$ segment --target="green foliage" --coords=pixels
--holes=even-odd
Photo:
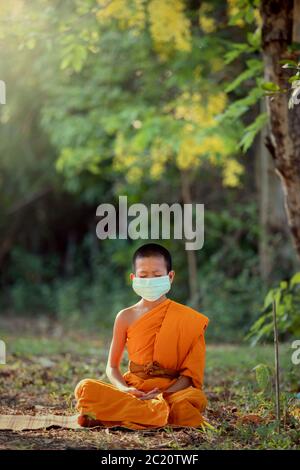
[[[258,86],[253,88],[252,88],[246,96],[240,99],[233,101],[231,105],[229,105],[223,114],[219,116],[220,123],[229,119],[233,121],[239,118],[248,111],[249,111],[250,107],[257,103],[263,95],[263,90]]]
[[[245,132],[240,142],[240,145],[244,152],[246,152],[251,146],[253,142],[255,137],[261,129],[263,129],[266,124],[267,124],[268,120],[268,114],[266,113],[261,113],[261,114],[257,116],[253,123],[252,123],[248,126],[245,128]]]
[[[269,367],[265,364],[257,364],[259,365],[255,366],[253,370],[255,371],[256,379],[258,385],[262,392],[264,392],[269,384],[270,382],[270,371]]]
[[[206,153],[199,154],[204,137],[217,148],[215,155],[217,165],[239,153],[238,141],[243,151],[249,149],[255,136],[266,122],[266,115],[261,114],[247,127],[242,123],[246,113],[259,103],[265,92],[261,86],[262,64],[258,56],[261,30],[255,26],[253,9],[258,2],[239,1],[237,11],[229,24],[216,25],[215,31],[207,34],[199,29],[198,7],[187,6],[187,15],[192,21],[191,48],[188,52],[175,50],[163,61],[154,46],[155,41],[147,23],[137,37],[135,28],[126,25],[127,9],[123,11],[125,27],[120,28],[118,20],[100,24],[96,17],[100,7],[97,0],[56,1],[34,0],[26,5],[26,13],[20,22],[5,21],[0,40],[5,39],[0,67],[1,78],[15,86],[6,107],[1,107],[0,172],[1,197],[0,235],[9,247],[1,267],[1,306],[16,312],[37,315],[42,312],[54,315],[64,321],[79,321],[82,315],[88,323],[107,321],[110,325],[117,311],[135,301],[127,277],[134,243],[100,243],[95,237],[95,207],[103,201],[115,203],[117,194],[128,194],[130,202],[181,201],[181,179],[175,159],[181,144],[181,132],[190,119],[175,118],[175,101],[186,95],[189,102],[179,101],[179,106],[198,123],[191,133],[196,148],[194,164],[201,159],[201,169],[193,168],[192,194],[195,202],[210,192],[213,209],[207,212],[205,250],[197,254],[200,308],[212,318],[208,334],[214,339],[235,340],[242,336],[252,321],[264,289],[258,274],[258,219],[255,206],[247,203],[255,196],[252,188],[224,200],[217,172],[204,173],[211,164]],[[170,241],[168,246],[173,253],[177,272],[174,295],[179,301],[187,302],[189,297],[187,259],[181,243]],[[210,97],[217,98],[210,108],[224,109],[226,93],[232,101],[215,125],[207,129],[201,124],[210,117],[197,108],[199,95],[204,102]],[[154,182],[150,175],[153,154],[160,160],[164,146],[169,146],[164,169]],[[114,165],[119,144],[122,139],[129,156],[128,168],[121,170]],[[134,184],[127,181],[128,171],[141,169],[142,180]],[[222,2],[216,2],[214,11],[208,11],[208,19],[217,19],[224,9]],[[43,199],[38,193],[49,187],[50,196]],[[245,27],[235,29],[238,20],[246,21]],[[188,138],[184,151],[193,147]],[[69,257],[70,238],[75,240]],[[133,164],[130,160],[132,151],[137,157]],[[246,196],[241,205],[237,204],[241,195]],[[157,138],[156,152],[150,152]],[[195,98],[196,108],[188,109]],[[234,41],[227,39],[234,31]]]
[[[83,322],[86,327],[105,325],[110,328],[117,312],[136,301],[136,297],[131,288],[129,280],[132,252],[141,244],[139,240],[131,244],[126,240],[115,240],[113,245],[109,240],[99,242],[91,234],[69,249],[68,262],[63,264],[63,271],[58,257],[28,253],[25,249],[15,248],[12,253],[13,262],[6,274],[9,283],[1,298],[2,310],[8,308],[20,314],[35,315],[48,313],[65,323],[73,326]],[[208,315],[211,321],[207,334],[208,340],[227,342],[241,340],[248,329],[258,308],[263,291],[263,287],[257,273],[258,257],[256,251],[256,243],[258,228],[256,221],[256,208],[252,204],[248,206],[235,204],[234,211],[225,210],[218,212],[206,210],[205,215],[205,224],[207,236],[206,250],[197,254],[199,266],[199,310]],[[176,275],[171,295],[177,301],[187,303],[189,295],[187,282],[188,270],[185,252],[180,241],[176,242],[168,241],[166,245],[172,253]],[[156,191],[155,198],[160,198]],[[136,195],[131,202],[136,200]]]
[[[244,81],[254,77],[259,73],[262,73],[263,69],[263,64],[261,60],[254,59],[250,59],[246,61],[247,69],[244,71],[234,80],[225,88],[226,93],[228,93],[234,90]]]
[[[245,36],[245,42],[242,43],[234,41],[229,43],[229,49],[225,56],[226,63],[230,64],[236,60],[243,58],[246,65],[246,68],[231,82],[225,88],[226,92],[236,92],[236,97],[229,105],[225,111],[220,117],[220,122],[232,121],[239,119],[253,108],[262,99],[266,92],[273,92],[281,89],[274,84],[263,82],[263,73],[264,67],[262,59],[256,57],[260,53],[261,45],[261,26],[255,25],[255,18],[254,9],[258,7],[259,2],[253,2],[241,1],[238,5],[237,12],[228,24],[234,25],[237,20],[246,21],[251,28],[256,28],[252,31],[248,31]],[[254,121],[246,126],[240,136],[239,147],[245,154],[254,142],[254,138],[265,125],[268,118],[267,113],[260,113],[255,117]],[[240,95],[246,92],[246,95],[241,98]],[[245,87],[243,90],[243,83]]]
[[[256,8],[260,5],[260,0],[238,0],[235,5],[237,8],[236,7],[236,12],[229,20],[229,25],[236,25],[237,21],[241,20],[246,22],[246,23],[251,25],[254,21],[255,17],[254,16],[254,12],[253,8],[256,7]]]
[[[279,86],[276,84],[272,82],[263,82],[261,86],[263,90],[270,92],[274,92],[279,91],[281,90]]]
[[[289,98],[288,104],[288,108],[291,109],[293,108],[295,104],[299,104],[300,82],[300,63],[293,60],[288,59],[284,59],[279,61],[280,64],[283,64],[281,68],[288,69],[295,69],[294,75],[290,76],[287,80],[288,83],[291,83],[291,94]],[[289,91],[288,88],[282,88],[278,85],[272,82],[262,82],[262,87],[266,92],[266,96],[271,96],[277,93],[285,93]],[[297,46],[296,49],[291,48],[291,50],[297,50]]]
[[[278,326],[278,330],[283,336],[292,335],[299,336],[300,332],[300,318],[299,314],[300,308],[300,274],[298,271],[288,280],[281,281],[279,285],[268,292],[264,300],[264,305],[261,311],[261,315],[251,328],[247,338],[251,338],[254,344],[264,338],[270,339],[273,332],[273,299],[275,300]]]
[[[257,266],[258,260],[255,245],[255,241],[258,231],[258,226],[256,222],[256,208],[252,204],[241,206],[236,203],[234,210],[230,211],[225,209],[216,213],[207,210],[205,214],[206,240],[206,253],[201,256],[199,275],[200,303],[204,313],[206,312],[211,321],[207,333],[209,340],[236,341],[240,341],[248,330],[259,306],[261,297],[264,293],[264,287],[257,275]]]
[[[207,333],[208,341],[237,342],[241,341],[248,330],[250,325],[253,320],[254,313],[258,307],[262,293],[262,287],[260,281],[251,275],[251,270],[244,268],[242,272],[235,279],[229,278],[226,274],[215,267],[209,271],[206,265],[203,270],[199,281],[202,301],[200,310],[207,314],[210,319],[210,324]]]
[[[6,274],[8,279],[13,279],[12,285],[5,290],[5,295],[2,295],[1,302],[3,307],[8,304],[12,305],[15,312],[30,315],[34,312],[38,312],[41,308],[43,311],[47,305],[47,312],[52,312],[55,307],[51,285],[51,281],[57,272],[58,266],[58,260],[56,256],[51,256],[47,259],[27,252],[20,247],[16,247],[12,250],[11,257],[12,261]]]

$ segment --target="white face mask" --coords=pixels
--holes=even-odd
[[[170,277],[167,275],[164,276],[149,278],[134,277],[132,281],[132,287],[136,294],[149,301],[154,301],[158,299],[169,291],[171,287]]]

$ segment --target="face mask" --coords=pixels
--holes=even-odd
[[[134,277],[132,281],[132,287],[136,294],[149,301],[155,301],[170,290],[171,284],[169,276],[165,274],[165,276],[150,278],[146,278]]]

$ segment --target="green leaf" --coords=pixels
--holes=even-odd
[[[261,29],[259,28],[258,27],[254,33],[249,32],[247,35],[247,37],[248,43],[256,49],[259,49],[261,42]]]
[[[264,303],[264,307],[266,308],[270,306],[271,305],[272,305],[273,300],[275,293],[275,289],[270,289],[272,290],[269,290],[265,298]]]
[[[291,287],[292,287],[298,284],[300,285],[300,272],[296,272],[298,273],[294,274],[290,281],[290,283]]]
[[[300,77],[300,73],[298,71],[297,74],[290,77],[289,77],[288,81],[289,83],[293,83],[294,81],[298,81]]]
[[[272,91],[274,92],[279,91],[281,90],[279,86],[276,84],[272,82],[264,82],[261,84],[261,88],[267,91]]]
[[[297,68],[298,64],[293,60],[288,60],[284,59],[279,61],[280,64],[284,64],[282,68]]]
[[[300,50],[300,42],[292,42],[288,47],[288,51],[296,51]]]
[[[232,49],[225,54],[225,64],[229,64],[243,53],[245,52],[249,52],[249,45],[246,43],[238,43],[233,45]]]
[[[245,17],[244,17],[247,23],[249,24],[253,23],[255,18],[254,17],[254,12],[252,6],[253,5],[249,5],[249,6],[246,11],[245,13]]]
[[[255,120],[254,122],[245,128],[245,132],[239,144],[240,144],[241,147],[244,153],[249,149],[253,142],[255,137],[260,130],[265,126],[268,121],[268,117],[267,113],[261,113]]]
[[[259,364],[253,369],[255,372],[256,376],[256,380],[260,389],[263,391],[266,389],[269,383],[270,379],[270,375],[269,368],[267,365],[263,364]]]
[[[247,64],[248,68],[243,72],[232,82],[224,89],[226,93],[230,92],[235,89],[244,81],[254,76],[259,72],[263,70],[263,65],[262,61],[258,61],[258,60],[253,59],[248,61],[247,60]]]
[[[227,107],[226,111],[223,114],[219,115],[219,120],[220,122],[226,119],[232,119],[236,120],[243,114],[248,111],[249,107],[256,103],[264,94],[263,90],[259,86],[251,89],[247,96],[235,101]]]

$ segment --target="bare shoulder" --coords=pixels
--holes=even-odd
[[[115,322],[122,326],[128,327],[131,323],[133,319],[136,314],[138,307],[136,303],[135,305],[130,306],[119,311],[116,316]]]

